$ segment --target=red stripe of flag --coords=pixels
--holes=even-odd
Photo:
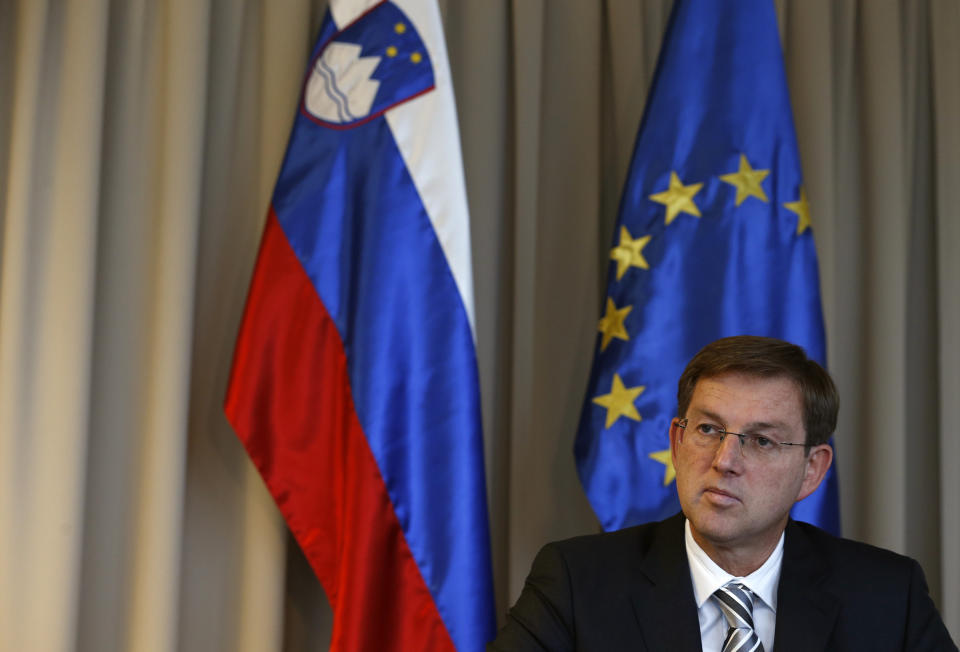
[[[295,537],[325,589],[335,612],[331,650],[454,650],[453,644],[408,547],[381,475],[356,414],[352,398],[344,349],[339,333],[293,251],[271,207],[235,352],[225,412],[260,472]]]

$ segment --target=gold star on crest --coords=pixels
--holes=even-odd
[[[666,206],[666,225],[670,224],[681,211],[700,218],[701,214],[693,199],[704,183],[698,183],[687,185],[683,185],[676,172],[672,170],[670,178],[669,188],[664,191],[650,195],[650,199]]]
[[[745,155],[741,153],[738,172],[719,176],[722,181],[735,186],[737,190],[735,206],[739,206],[747,197],[755,197],[765,202],[769,201],[762,187],[762,182],[769,174],[769,170],[756,170],[751,167]]]
[[[621,415],[639,422],[641,417],[633,403],[640,394],[645,390],[645,386],[638,386],[627,388],[623,385],[621,378],[615,372],[610,393],[594,397],[592,402],[607,409],[605,428],[610,428]]]
[[[649,235],[634,239],[625,226],[621,226],[619,244],[610,251],[610,259],[617,261],[617,271],[616,278],[619,282],[630,266],[638,267],[644,269],[649,269],[649,265],[641,253],[643,249],[651,239]]]
[[[801,187],[800,201],[784,203],[784,207],[798,214],[797,235],[802,234],[806,229],[811,227],[809,207],[804,188]]]
[[[669,448],[665,450],[652,452],[647,456],[652,459],[665,465],[665,470],[664,475],[663,486],[668,486],[676,478],[676,471],[672,460],[671,451]]]
[[[606,304],[606,314],[600,319],[598,329],[603,335],[601,345],[601,352],[605,350],[613,337],[629,342],[629,335],[625,328],[624,322],[625,318],[632,310],[632,306],[628,306],[618,309],[615,304],[612,298],[608,297]]]

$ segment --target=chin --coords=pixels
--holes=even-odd
[[[694,513],[694,515],[688,517],[692,527],[700,536],[709,540],[715,543],[722,543],[736,539],[738,534],[743,531],[743,526],[738,524],[735,519],[729,518],[721,515],[711,514]]]

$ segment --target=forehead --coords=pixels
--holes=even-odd
[[[695,386],[687,414],[710,414],[724,419],[728,425],[735,423],[744,424],[763,423],[803,428],[802,392],[796,382],[785,376],[760,376],[735,373],[700,378]]]

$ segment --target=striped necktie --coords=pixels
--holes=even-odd
[[[725,616],[729,626],[722,648],[720,652],[763,652],[763,646],[754,630],[753,615],[753,603],[752,592],[745,586],[739,582],[731,581],[719,589],[711,596],[716,602]]]

